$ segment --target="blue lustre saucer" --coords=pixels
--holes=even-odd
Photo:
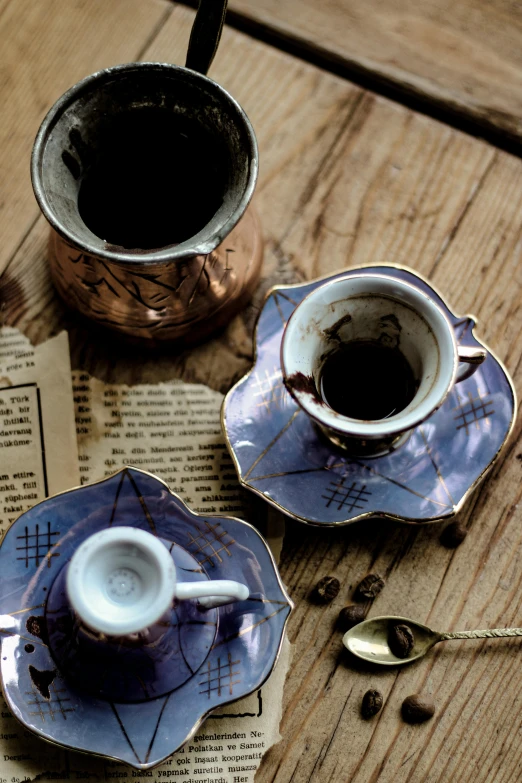
[[[7,532],[0,549],[1,671],[5,698],[11,711],[29,731],[65,747],[115,759],[142,770],[156,766],[186,742],[214,709],[245,696],[259,688],[269,676],[278,657],[291,605],[265,541],[251,525],[233,518],[195,514],[155,476],[134,468],[125,468],[107,479],[48,498],[21,516]],[[140,528],[163,538],[185,582],[209,579],[231,579],[246,584],[250,590],[249,599],[204,611],[190,600],[173,607],[164,641],[148,653],[144,647],[119,650],[94,640],[91,647],[75,648],[74,630],[63,588],[65,568],[75,550],[89,535],[118,524]]]
[[[406,441],[393,452],[374,458],[353,458],[330,442],[298,406],[283,385],[280,360],[281,341],[286,324],[295,307],[313,290],[327,281],[359,273],[362,268],[354,268],[311,283],[276,287],[269,292],[259,317],[256,330],[256,359],[252,370],[231,389],[223,403],[222,426],[241,483],[292,518],[313,525],[338,526],[373,516],[414,523],[427,523],[450,518],[459,511],[470,493],[490,469],[511,431],[516,411],[515,391],[507,372],[491,352],[472,377],[455,385],[440,409],[414,430]],[[467,346],[484,345],[473,336],[474,319],[453,314],[438,293],[415,273],[406,269],[388,266],[363,267],[365,273],[391,276],[416,286],[431,297],[444,311],[453,325],[458,343]]]

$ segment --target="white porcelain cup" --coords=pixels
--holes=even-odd
[[[410,430],[428,418],[444,401],[454,383],[468,377],[487,356],[484,348],[458,347],[452,325],[443,311],[428,295],[418,288],[393,277],[362,273],[335,279],[316,288],[296,307],[286,326],[281,347],[281,363],[285,385],[301,408],[316,421],[336,444],[361,455],[382,454],[398,446]],[[344,343],[363,340],[399,349],[412,370],[416,390],[410,402],[402,409],[383,419],[369,420],[351,418],[331,408],[320,393],[322,370],[331,353],[338,350]],[[357,383],[357,367],[353,366],[353,384]],[[384,383],[381,394],[386,395],[387,391]]]
[[[172,607],[174,600],[195,599],[205,608],[247,599],[250,591],[246,585],[230,580],[207,580],[189,583],[178,582],[174,562],[166,546],[155,536],[143,530],[125,526],[116,526],[94,534],[85,540],[71,558],[66,575],[66,591],[72,608],[82,623],[94,632],[119,637],[139,633],[152,626]]]

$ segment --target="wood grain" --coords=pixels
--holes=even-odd
[[[480,124],[521,139],[522,133],[522,6],[509,0],[466,0],[452,4],[444,0],[325,0],[319,3],[314,0],[231,0],[230,8],[248,20],[249,26],[267,30],[264,34],[291,42],[291,46],[352,73],[391,85],[400,90],[452,110]]]
[[[202,381],[224,391],[250,365],[252,321],[262,293],[270,281],[291,282],[357,264],[390,262],[409,265],[430,278],[459,312],[473,311],[479,318],[479,333],[508,365],[519,391],[522,387],[522,161],[376,96],[227,28],[211,74],[244,105],[257,131],[262,159],[257,199],[267,242],[263,285],[253,305],[215,340],[189,353],[149,358],[145,352],[111,347],[65,313],[50,285],[45,261],[47,228],[41,217],[21,243],[0,283],[3,320],[20,327],[36,342],[68,326],[75,364],[102,378],[130,382],[178,377]],[[519,422],[507,450],[462,515],[471,530],[460,548],[452,552],[439,545],[439,525],[415,529],[382,521],[362,523],[342,530],[323,531],[289,522],[280,569],[296,605],[289,629],[295,656],[285,690],[282,742],[268,753],[257,776],[258,783],[345,783],[447,783],[518,783],[522,774],[520,641],[448,642],[419,663],[398,672],[370,670],[347,657],[334,621],[340,608],[351,600],[356,583],[369,571],[381,573],[387,584],[370,611],[375,614],[400,613],[445,631],[522,624],[522,447]],[[192,12],[177,6],[142,57],[183,62]],[[434,719],[423,726],[406,726],[399,717],[402,698],[416,691],[431,695],[438,706]],[[341,579],[343,590],[331,606],[319,607],[308,599],[314,583],[328,573]],[[358,716],[362,694],[370,687],[378,687],[385,696],[384,710],[367,723]]]

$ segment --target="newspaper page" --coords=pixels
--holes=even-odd
[[[245,512],[249,499],[239,485],[233,464],[221,433],[220,410],[222,395],[200,384],[187,384],[180,381],[168,384],[128,386],[104,383],[80,371],[73,374],[81,484],[107,476],[126,465],[146,469],[163,479],[196,512],[240,515]]]
[[[1,364],[2,387],[12,388],[21,379],[25,382],[29,376],[15,376],[15,372],[33,369],[32,380],[41,391],[42,415],[47,451],[33,445],[23,463],[23,471],[31,470],[42,481],[33,463],[37,454],[41,462],[58,450],[55,461],[63,472],[61,489],[98,479],[128,464],[155,472],[196,511],[240,516],[258,524],[259,520],[247,492],[241,488],[221,433],[220,422],[221,395],[201,385],[178,383],[129,387],[105,384],[80,371],[72,375],[79,458],[79,482],[76,473],[76,456],[66,452],[71,440],[62,431],[46,424],[55,420],[43,407],[44,390],[51,389],[50,380],[54,373],[62,386],[53,395],[64,419],[72,404],[68,358],[64,359],[64,370],[51,349],[68,349],[62,335],[35,349],[19,340],[20,336],[11,331],[10,338],[16,344],[4,350],[17,353],[6,355]],[[188,743],[158,768],[142,773],[119,763],[64,750],[36,738],[19,724],[0,697],[0,783],[21,783],[32,780],[95,780],[104,783],[117,778],[132,780],[136,783],[185,780],[189,783],[251,783],[264,754],[279,738],[283,688],[290,657],[290,644],[285,640],[279,660],[269,680],[253,694],[218,711],[205,721]],[[270,514],[268,526],[263,531],[277,557],[281,544],[284,523],[278,515]],[[47,464],[48,491],[56,491],[57,478],[49,479],[51,471]],[[23,360],[34,361],[35,367],[12,367]],[[26,499],[31,506],[38,499]]]
[[[26,337],[15,328],[3,327],[0,331],[0,539],[14,519],[45,497],[78,485],[79,479],[68,339],[65,332],[37,347],[33,347]]]
[[[277,561],[279,557],[284,530],[282,518],[278,513],[268,513],[266,504],[253,504],[250,495],[240,485],[221,430],[220,415],[223,395],[199,384],[189,384],[179,381],[154,385],[129,386],[103,383],[84,372],[75,372],[73,376],[81,481],[85,483],[103,477],[128,464],[151,471],[159,476],[196,512],[238,516],[256,524],[266,536]],[[290,644],[285,642],[277,666],[266,684],[255,693],[214,713],[183,748],[152,773],[154,781],[183,780],[189,783],[251,783],[266,751],[279,740],[283,688],[290,657]],[[126,777],[144,781],[144,776],[114,762],[105,762],[102,777]]]
[[[237,516],[255,524],[268,540],[277,562],[284,532],[283,517],[265,504],[253,503],[251,494],[241,487],[221,430],[220,415],[223,395],[201,384],[190,384],[179,381],[154,385],[129,386],[104,383],[79,371],[72,373],[78,438],[80,480],[82,484],[107,476],[128,464],[150,471],[164,480],[195,512]]]

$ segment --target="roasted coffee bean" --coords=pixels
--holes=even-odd
[[[393,654],[398,658],[405,659],[409,656],[414,646],[414,635],[412,629],[406,624],[396,624],[390,628],[388,635],[388,644]]]
[[[366,720],[370,719],[380,711],[383,705],[383,698],[381,693],[374,689],[370,689],[364,694],[361,706],[361,715]]]
[[[341,610],[338,617],[338,628],[344,633],[364,620],[366,616],[366,609],[359,605],[348,605]]]
[[[467,529],[464,524],[458,521],[456,521],[449,524],[443,531],[439,540],[444,547],[452,549],[457,548],[464,540],[467,535]]]
[[[423,697],[418,694],[414,694],[406,698],[402,704],[401,713],[404,721],[411,724],[416,724],[424,722],[432,718],[435,712],[435,705],[430,699]]]
[[[362,600],[373,600],[382,590],[385,584],[383,579],[378,574],[369,574],[361,581],[356,589],[356,597]]]
[[[340,590],[340,583],[337,578],[330,576],[325,576],[316,584],[314,591],[315,597],[320,601],[324,603],[328,603],[335,599]]]

